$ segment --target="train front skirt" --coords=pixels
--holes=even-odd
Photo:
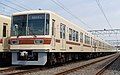
[[[29,52],[28,54],[24,52],[23,54],[21,53],[20,55],[20,52],[12,52],[12,65],[45,65],[47,62],[47,53],[43,52],[37,52],[30,54]]]

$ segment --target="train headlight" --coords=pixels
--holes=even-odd
[[[20,52],[20,56],[27,56],[28,54],[29,53],[25,51],[21,51],[23,52]]]
[[[41,39],[39,40],[35,40],[34,43],[37,44],[43,44],[44,42],[45,41]]]
[[[19,40],[11,40],[11,45],[18,45],[19,44]]]

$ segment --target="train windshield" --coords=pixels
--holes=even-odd
[[[28,15],[23,15],[13,16],[13,23],[11,29],[11,35],[14,36],[19,36],[34,35],[49,35],[49,14],[30,14]]]

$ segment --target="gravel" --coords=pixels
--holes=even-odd
[[[103,61],[101,61],[97,63],[94,64],[82,69],[76,71],[69,74],[67,75],[94,75],[105,65],[109,62],[110,62],[112,58],[115,58],[113,57],[108,59],[107,59]]]
[[[84,65],[85,64],[92,62],[96,60],[98,60],[102,59],[106,57],[109,57],[111,55],[107,56],[106,56],[93,59],[85,61],[75,62],[76,63],[71,63],[61,66],[52,68],[45,70],[31,73],[25,75],[52,75],[57,73],[62,72],[66,70],[68,70],[72,68],[73,68]],[[86,69],[82,70],[85,72],[82,74],[79,73],[77,74],[78,73],[74,74],[73,72],[73,75],[91,75],[89,73],[91,72],[87,72]],[[92,67],[88,68],[87,70],[91,70],[94,69],[94,70],[98,68],[96,67],[94,68]],[[106,61],[102,62],[105,63],[105,62]],[[100,64],[101,64],[101,63],[100,62]],[[71,75],[71,74],[70,73],[70,75]]]
[[[120,75],[120,56],[109,68],[105,71],[103,75]]]

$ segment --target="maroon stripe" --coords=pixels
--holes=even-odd
[[[0,39],[0,43],[3,43],[3,39]]]
[[[87,47],[91,47],[92,46],[83,44],[83,46]]]
[[[60,43],[60,40],[58,39],[55,40],[57,41],[55,42]]]
[[[71,41],[66,41],[66,44],[78,45],[80,45],[80,43],[70,42]]]
[[[34,40],[43,40],[44,41],[43,44],[50,44],[51,42],[51,38],[14,38],[10,39],[11,41],[14,40],[19,40],[19,44],[34,44]]]

